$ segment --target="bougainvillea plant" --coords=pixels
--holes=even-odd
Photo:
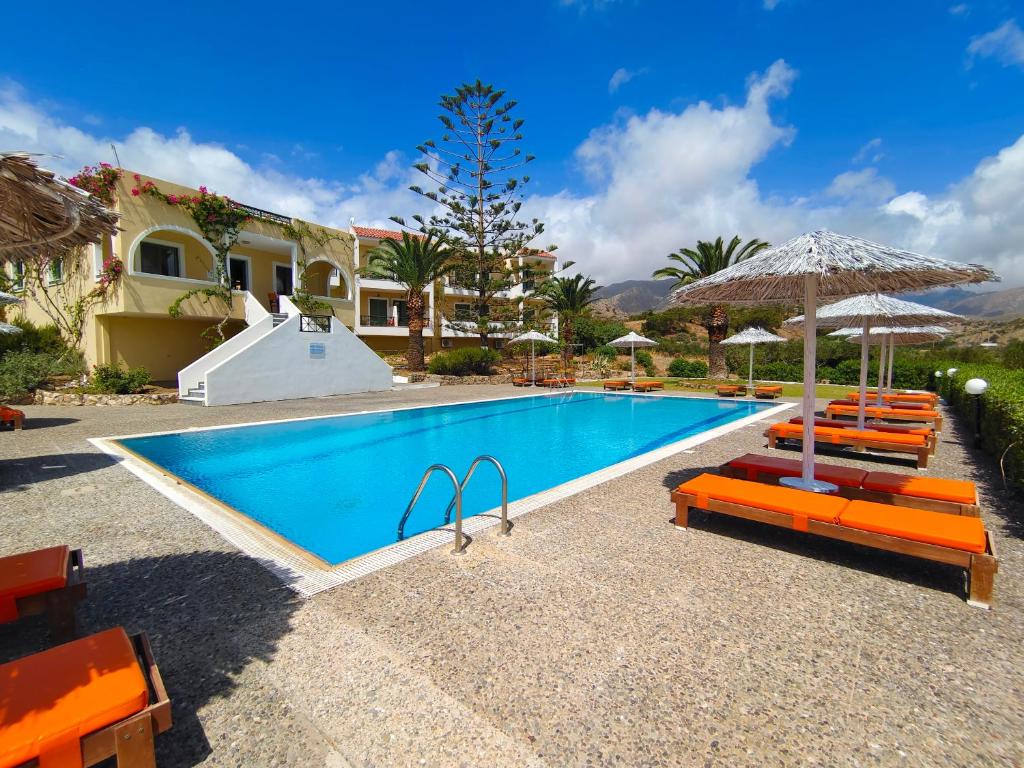
[[[200,186],[198,194],[177,195],[163,193],[152,180],[144,180],[135,173],[136,186],[130,188],[133,196],[151,196],[171,206],[182,208],[192,217],[203,236],[214,249],[214,286],[192,289],[177,298],[169,308],[168,313],[173,317],[181,317],[181,304],[197,295],[207,302],[219,299],[225,307],[224,315],[216,325],[204,331],[203,335],[216,346],[225,341],[224,327],[230,319],[232,296],[228,278],[228,255],[238,240],[243,227],[252,217],[226,196],[211,193],[205,186]]]
[[[115,203],[116,184],[122,175],[122,171],[108,163],[101,163],[96,166],[85,166],[75,175],[68,179],[69,183],[91,194],[98,199],[105,205],[110,206]]]

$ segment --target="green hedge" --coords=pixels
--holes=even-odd
[[[671,377],[680,378],[703,378],[708,376],[708,367],[707,363],[700,361],[688,360],[684,358],[676,358],[669,366],[668,372]]]
[[[502,356],[494,350],[474,347],[468,347],[446,352],[440,352],[433,355],[428,364],[428,371],[433,374],[453,376],[490,375],[494,366]]]
[[[950,366],[958,369],[954,377],[943,376],[935,382],[941,395],[960,418],[961,423],[966,431],[965,441],[969,442],[978,429],[975,398],[964,391],[965,382],[972,378],[981,378],[988,382],[988,388],[981,398],[981,448],[998,461],[1002,458],[1008,485],[1019,491],[1024,490],[1024,370],[1006,368],[999,365],[951,362],[947,365],[937,364],[933,370],[947,370]]]
[[[143,367],[128,368],[116,363],[95,365],[90,379],[89,390],[94,393],[101,394],[136,394],[142,392],[152,379],[147,369]]]

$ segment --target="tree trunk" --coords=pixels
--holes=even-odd
[[[726,338],[729,326],[728,308],[724,305],[713,305],[709,310],[705,327],[708,331],[709,345],[708,363],[709,367],[709,378],[725,378],[727,374],[727,369],[724,352],[720,342]]]
[[[567,316],[562,319],[562,335],[563,347],[562,351],[563,371],[567,373],[572,354],[573,331],[572,320]]]
[[[409,317],[409,338],[407,356],[408,370],[419,373],[425,369],[424,360],[424,345],[422,331],[424,324],[424,306],[422,288],[416,291],[410,291],[407,297],[407,309]]]

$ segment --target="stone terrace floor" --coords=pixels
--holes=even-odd
[[[174,705],[175,727],[157,741],[159,765],[522,766],[1020,765],[1024,760],[1024,513],[1004,491],[992,463],[965,447],[970,440],[951,422],[928,475],[971,478],[982,486],[985,523],[993,530],[1000,559],[994,611],[974,610],[963,601],[962,571],[733,519],[694,514],[685,533],[672,527],[669,488],[742,452],[763,449],[762,425],[754,425],[522,517],[508,539],[484,532],[459,559],[444,547],[303,601],[256,562],[241,555],[200,522],[93,448],[87,437],[510,395],[512,387],[443,387],[239,407],[26,407],[30,429],[0,436],[0,555],[61,542],[84,547],[90,594],[79,610],[80,628],[89,633],[114,625],[148,632]],[[0,625],[0,662],[43,648],[48,642],[42,623]]]

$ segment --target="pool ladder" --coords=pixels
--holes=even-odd
[[[443,472],[451,481],[454,489],[454,495],[445,512],[444,525],[449,524],[453,507],[455,511],[455,546],[453,552],[461,555],[464,551],[462,527],[462,495],[470,479],[481,462],[487,461],[494,465],[501,478],[501,517],[500,534],[510,536],[510,526],[507,513],[508,484],[507,475],[501,463],[491,455],[481,455],[474,459],[460,484],[453,470],[445,464],[434,464],[427,468],[398,525],[397,536],[398,541],[404,540],[404,527],[420,496],[430,476],[437,471]]]

